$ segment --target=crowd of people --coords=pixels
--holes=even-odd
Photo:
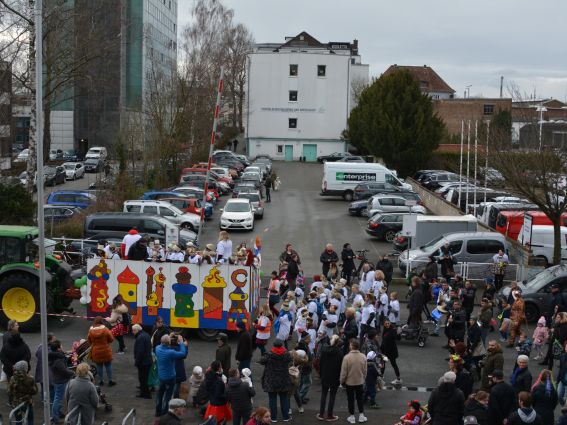
[[[61,423],[64,413],[78,405],[83,423],[92,424],[103,386],[116,386],[113,376],[113,342],[117,340],[117,355],[125,352],[124,336],[131,332],[135,338],[132,353],[138,373],[139,389],[137,397],[154,400],[156,424],[181,423],[186,409],[191,405],[205,418],[214,418],[219,423],[255,425],[290,421],[294,414],[304,414],[306,404],[311,401],[313,379],[318,376],[321,388],[317,420],[332,422],[340,419],[334,406],[340,388],[345,390],[348,408],[347,423],[367,422],[366,409],[379,409],[379,392],[386,387],[385,372],[389,363],[393,372],[391,385],[399,389],[402,383],[397,343],[404,331],[428,327],[432,336],[445,335],[447,371],[440,377],[428,400],[410,400],[399,425],[417,425],[429,421],[434,425],[517,425],[555,425],[554,411],[558,403],[565,405],[567,382],[567,303],[557,286],[553,286],[548,314],[539,319],[533,334],[528,335],[522,289],[512,281],[509,296],[499,299],[490,281],[476,306],[477,290],[472,283],[455,274],[448,263],[438,277],[437,264],[450,257],[450,251],[432,257],[421,273],[410,277],[406,316],[402,311],[397,291],[392,290],[393,264],[383,255],[376,264],[364,263],[357,273],[353,248],[347,242],[339,255],[329,243],[320,255],[321,271],[306,284],[299,253],[288,243],[280,256],[280,267],[272,272],[267,288],[267,301],[259,306],[253,323],[237,322],[238,340],[234,354],[226,333],[218,334],[215,360],[208,365],[196,366],[187,374],[188,341],[172,330],[158,317],[150,333],[131,322],[126,305],[119,295],[113,301],[107,318],[96,317],[84,340],[78,341],[72,353],[64,352],[55,335],[49,335],[49,383],[54,423]],[[12,407],[24,402],[29,404],[28,423],[33,423],[32,399],[42,385],[41,346],[36,349],[35,378],[30,375],[31,351],[21,336],[17,321],[10,321],[0,354]],[[229,235],[222,231],[216,246],[207,247],[210,260],[218,263],[250,260],[247,255],[235,254]],[[90,348],[90,357],[96,373],[77,354],[77,348],[86,343]],[[268,395],[268,407],[258,407],[254,399],[259,388]],[[256,350],[263,370],[260,376],[254,376],[251,369]],[[129,260],[145,238],[130,238]],[[139,260],[154,259],[155,242],[153,248],[143,247]],[[534,378],[529,361],[539,361],[545,368]],[[505,366],[504,349],[515,352],[514,364]],[[562,425],[567,423],[566,415],[558,418]],[[248,249],[242,245],[236,249],[237,254]],[[106,247],[101,247],[100,255],[107,257]],[[556,375],[552,371],[558,359],[559,367]]]

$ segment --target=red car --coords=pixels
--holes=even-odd
[[[201,200],[197,198],[191,197],[174,197],[170,198],[161,198],[160,200],[168,202],[175,206],[184,212],[194,213],[195,214],[200,215],[202,210],[201,206]]]

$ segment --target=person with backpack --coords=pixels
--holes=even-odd
[[[128,334],[129,328],[131,324],[131,319],[129,313],[128,307],[125,303],[121,295],[119,294],[113,299],[111,309],[111,315],[107,320],[111,326],[111,332],[115,339],[118,341],[119,349],[117,354],[124,354],[125,349],[126,349],[123,336]]]

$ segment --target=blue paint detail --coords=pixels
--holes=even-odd
[[[205,319],[203,316],[203,312],[201,309],[199,312],[199,328],[216,329],[227,329],[228,312],[223,310],[222,319]]]
[[[142,325],[153,326],[157,317],[160,316],[163,318],[165,324],[169,326],[170,324],[170,309],[166,308],[162,308],[158,309],[158,313],[156,317],[152,315],[153,316],[148,315],[148,306],[142,308]]]

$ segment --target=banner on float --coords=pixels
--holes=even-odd
[[[214,265],[206,264],[198,265],[182,263],[166,263],[120,260],[89,259],[87,265],[88,292],[87,309],[89,317],[101,316],[106,317],[110,315],[112,301],[116,295],[120,294],[129,308],[133,323],[152,326],[158,316],[162,317],[168,326],[183,328],[202,328],[236,330],[236,324],[240,321],[245,322],[248,327],[256,306],[258,305],[260,274],[254,267],[231,265]]]

